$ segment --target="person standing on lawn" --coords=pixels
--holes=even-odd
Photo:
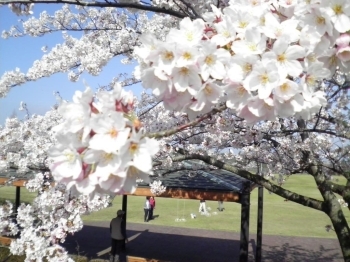
[[[201,213],[206,213],[206,201],[203,199],[200,200],[199,211]]]
[[[146,199],[144,205],[144,222],[148,222],[149,220],[149,215],[151,206],[150,205],[150,197],[146,197]]]
[[[126,234],[126,223],[124,219],[123,218],[123,214],[124,216],[125,212],[121,210],[117,210],[117,217],[113,218],[110,223],[111,245],[111,251],[110,262],[118,262],[121,254],[124,250],[125,246],[125,241],[127,241]]]
[[[218,208],[217,209],[221,212],[225,209],[223,205],[223,201],[221,200],[219,200],[218,203]]]
[[[153,219],[153,212],[155,208],[155,204],[156,204],[155,200],[153,196],[151,196],[149,202],[150,200],[150,208],[149,219]]]

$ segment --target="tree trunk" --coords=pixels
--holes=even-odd
[[[331,188],[327,184],[324,175],[320,171],[310,170],[313,175],[320,192],[324,200],[323,206],[322,210],[327,214],[331,221],[338,238],[339,243],[342,251],[343,257],[345,262],[350,262],[350,230],[348,224],[346,220],[341,206],[338,201],[337,196],[332,192]]]
[[[342,208],[339,203],[335,195],[333,193],[333,197],[325,202],[326,209],[326,213],[329,217],[331,220],[333,226],[338,238],[342,251],[344,259],[344,261],[349,262],[350,262],[350,230],[346,220],[343,213]]]

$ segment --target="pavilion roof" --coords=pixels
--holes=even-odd
[[[158,180],[162,181],[162,185],[166,186],[169,189],[186,189],[190,190],[213,191],[220,191],[240,193],[244,190],[244,184],[249,181],[231,172],[225,170],[219,169],[209,169],[209,165],[200,164],[191,162],[186,160],[185,165],[190,170],[185,170],[179,171],[172,173],[167,174],[164,176],[151,176],[151,182]],[[194,163],[197,168],[199,164],[201,168],[197,170],[191,170],[191,167]],[[146,187],[150,185],[144,184],[140,183],[138,187]],[[206,166],[207,170],[202,170],[206,168]]]

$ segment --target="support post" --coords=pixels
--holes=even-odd
[[[15,207],[15,212],[17,212],[18,207],[19,209],[20,203],[20,187],[18,186],[16,186],[16,192]]]
[[[259,186],[258,189],[258,205],[257,224],[257,239],[256,252],[255,261],[257,262],[261,262],[262,260],[262,239],[263,219],[263,196],[264,188],[261,186]]]
[[[121,229],[123,230],[122,231],[126,232],[127,216],[127,195],[123,195],[122,202],[122,210],[124,211],[123,220],[126,222],[121,224],[125,227]],[[126,250],[125,241],[124,241],[123,245],[123,249],[124,251]]]
[[[123,218],[125,222],[127,218],[127,195],[123,195],[122,202],[122,209],[125,213],[123,217]]]
[[[244,262],[248,261],[248,257],[249,237],[249,228],[250,206],[250,183],[249,181],[244,184],[244,185],[241,196],[241,224],[240,245],[240,251],[239,260],[240,262]]]

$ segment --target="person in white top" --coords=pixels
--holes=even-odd
[[[206,201],[203,199],[200,200],[199,212],[202,213],[206,213]]]
[[[149,202],[150,197],[146,197],[145,203],[144,206],[144,222],[148,222],[149,220],[149,214],[151,206],[150,205],[150,200]]]

